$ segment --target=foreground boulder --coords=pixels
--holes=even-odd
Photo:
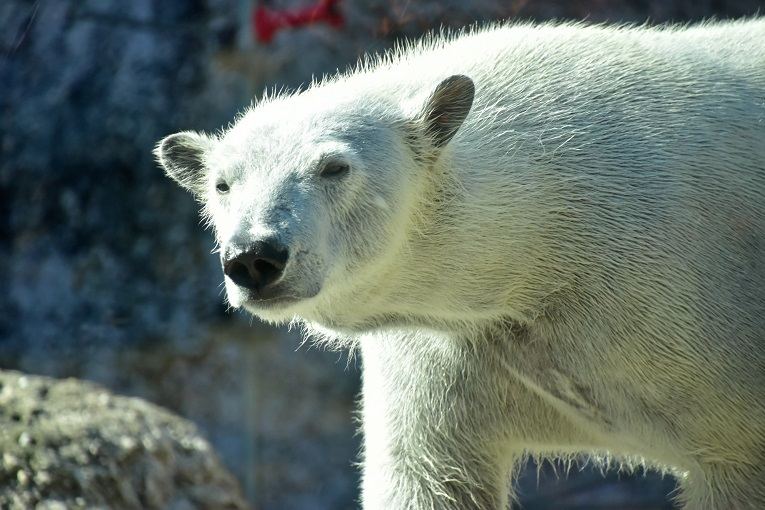
[[[12,510],[116,509],[218,510],[247,508],[236,481],[192,423],[139,399],[115,396],[97,385],[73,379],[59,380],[10,372],[0,372],[0,508]]]

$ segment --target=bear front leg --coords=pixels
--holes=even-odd
[[[474,509],[507,509],[512,471],[522,452],[514,452],[510,445],[521,443],[507,437],[507,409],[514,397],[510,387],[516,385],[489,352],[482,352],[473,345],[440,335],[419,333],[366,336],[361,343],[363,375],[362,422],[364,438],[362,497],[365,510]]]

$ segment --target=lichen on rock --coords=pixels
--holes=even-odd
[[[192,423],[141,399],[117,396],[94,384],[74,379],[59,380],[3,370],[0,375],[0,508],[11,510],[108,509],[237,510],[248,508],[235,479],[225,468],[215,452]]]

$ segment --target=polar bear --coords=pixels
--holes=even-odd
[[[644,465],[670,471],[678,477],[682,508],[697,510],[765,509],[765,18],[688,26],[639,27],[574,24],[508,24],[435,35],[359,63],[355,69],[314,83],[303,91],[266,96],[217,136],[185,131],[162,139],[154,152],[168,174],[196,195],[217,236],[229,303],[274,323],[298,322],[323,343],[360,350],[363,369],[362,428],[364,436],[362,498],[365,509],[506,509],[519,464],[527,457],[587,458],[624,467]]]

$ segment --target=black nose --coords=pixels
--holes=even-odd
[[[258,241],[241,250],[235,250],[223,260],[223,272],[237,285],[258,291],[280,279],[288,261],[289,253],[287,248],[272,241]]]

